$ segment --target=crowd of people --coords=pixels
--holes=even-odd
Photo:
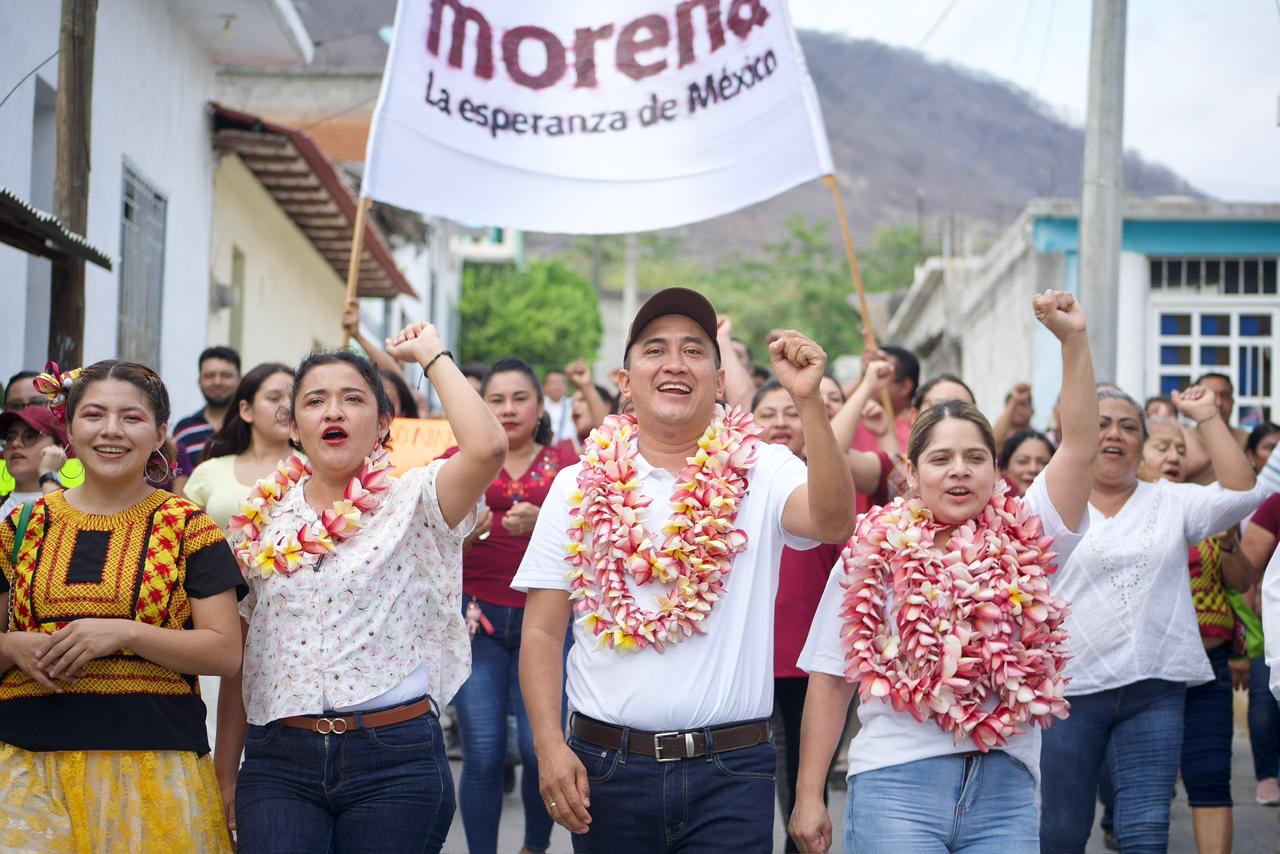
[[[576,852],[771,851],[780,810],[789,852],[1084,852],[1098,813],[1110,846],[1125,853],[1168,849],[1171,792],[1185,788],[1201,853],[1231,851],[1233,689],[1246,689],[1258,803],[1280,805],[1280,715],[1263,641],[1278,590],[1263,583],[1280,535],[1280,425],[1235,429],[1231,377],[1216,373],[1146,404],[1094,376],[1084,309],[1067,293],[1045,292],[1028,309],[1060,343],[1063,383],[1047,429],[1038,430],[1029,386],[1014,385],[992,423],[960,375],[922,376],[917,356],[900,346],[866,350],[860,375],[841,385],[818,344],[794,329],[746,343],[700,293],[669,287],[640,307],[609,389],[583,361],[541,374],[515,354],[491,364],[457,363],[429,324],[413,324],[380,346],[362,337],[353,305],[344,320],[359,347],[244,368],[234,349],[212,346],[199,356],[200,410],[176,419],[164,381],[149,367],[117,360],[17,372],[3,389],[0,561],[8,617],[0,649],[0,849],[28,851],[441,851],[457,812],[471,854],[497,852],[509,752],[519,754],[524,853],[547,852],[555,824],[569,830]],[[419,365],[458,443],[429,465],[398,472],[390,462],[390,421],[429,415],[434,404],[404,381],[403,364]],[[440,718],[452,706],[463,757],[456,793]],[[198,676],[220,679],[212,744]],[[845,776],[845,804],[831,805],[833,768]],[[843,810],[844,840],[833,839],[832,809]]]

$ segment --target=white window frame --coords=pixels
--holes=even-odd
[[[1148,325],[1150,345],[1147,350],[1148,395],[1160,394],[1162,375],[1175,372],[1160,362],[1161,346],[1187,346],[1191,348],[1191,364],[1177,368],[1178,372],[1185,371],[1192,381],[1204,373],[1214,371],[1229,374],[1236,390],[1235,407],[1232,423],[1237,423],[1242,407],[1267,406],[1273,421],[1280,417],[1280,307],[1275,296],[1200,296],[1190,295],[1168,296],[1158,291],[1150,291],[1148,302]],[[1239,347],[1264,344],[1270,341],[1272,357],[1271,393],[1270,397],[1243,395],[1239,380]],[[1239,315],[1269,315],[1271,319],[1271,336],[1240,336],[1239,331]],[[1189,314],[1192,318],[1191,334],[1186,336],[1166,336],[1161,333],[1161,315],[1167,313]],[[1233,317],[1229,336],[1201,336],[1200,316],[1207,314],[1227,314]],[[1200,361],[1200,346],[1228,346],[1230,359],[1227,365],[1202,365]]]

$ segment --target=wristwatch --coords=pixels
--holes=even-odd
[[[59,489],[63,488],[63,484],[57,472],[47,472],[39,476],[38,480],[38,484],[42,487],[49,483],[53,483]]]

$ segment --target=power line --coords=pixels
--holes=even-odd
[[[921,50],[936,31],[945,20],[957,4],[959,0],[952,0],[950,2],[925,33],[917,47]],[[1280,4],[1280,0],[1276,1]]]
[[[1032,91],[1033,96],[1039,97],[1038,94],[1044,72],[1053,25],[1053,21],[1056,3],[1056,0],[1050,0],[1049,14],[1045,30],[1045,37],[1041,52],[1041,58],[1039,67],[1036,78],[1035,85]],[[1279,7],[1280,5],[1280,0],[1276,0]]]
[[[42,67],[58,55],[59,51],[55,50],[56,51],[32,69],[18,81],[0,101],[0,107],[2,107],[24,82],[36,73]]]

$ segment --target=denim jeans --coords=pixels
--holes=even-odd
[[[1187,688],[1184,710],[1184,734],[1181,755],[1181,776],[1190,807],[1232,807],[1231,788],[1231,766],[1233,727],[1233,692],[1230,669],[1230,644],[1224,644],[1206,652],[1216,677],[1212,682]]]
[[[775,751],[771,743],[689,759],[662,762],[639,753],[609,749],[572,737],[568,743],[586,767],[588,773],[591,823],[589,833],[572,837],[576,854],[703,854],[707,852],[732,852],[736,854],[765,854],[773,849]]]
[[[1280,706],[1269,688],[1270,670],[1264,658],[1251,659],[1250,668],[1248,722],[1255,774],[1257,780],[1277,777],[1280,773]]]
[[[323,735],[274,722],[266,726],[250,726],[245,743],[245,758],[237,780],[236,805],[239,854],[403,854],[441,851],[455,808],[453,785],[438,717],[432,712],[411,720],[372,729],[353,729],[341,734]]]
[[[1180,763],[1186,690],[1184,684],[1152,679],[1097,693],[1072,696],[1070,715],[1043,732],[1041,757],[1042,793],[1040,843],[1041,854],[1082,854],[1091,832],[1100,779],[1104,763],[1114,790],[1114,834],[1126,854],[1167,851],[1171,797]]]
[[[538,769],[531,729],[519,688],[518,671],[521,632],[524,610],[477,601],[495,631],[491,636],[482,629],[472,638],[472,671],[454,699],[463,751],[459,799],[469,854],[496,854],[503,801],[503,776],[507,752],[508,710],[515,715],[519,751],[522,764],[521,785],[524,819],[524,847],[536,852],[548,849],[553,823],[540,796]]]
[[[846,854],[941,854],[948,852],[971,854],[1024,854],[1036,849],[1038,824],[1034,779],[1027,767],[1001,750],[928,758],[859,773],[850,778],[846,806],[844,847]]]

